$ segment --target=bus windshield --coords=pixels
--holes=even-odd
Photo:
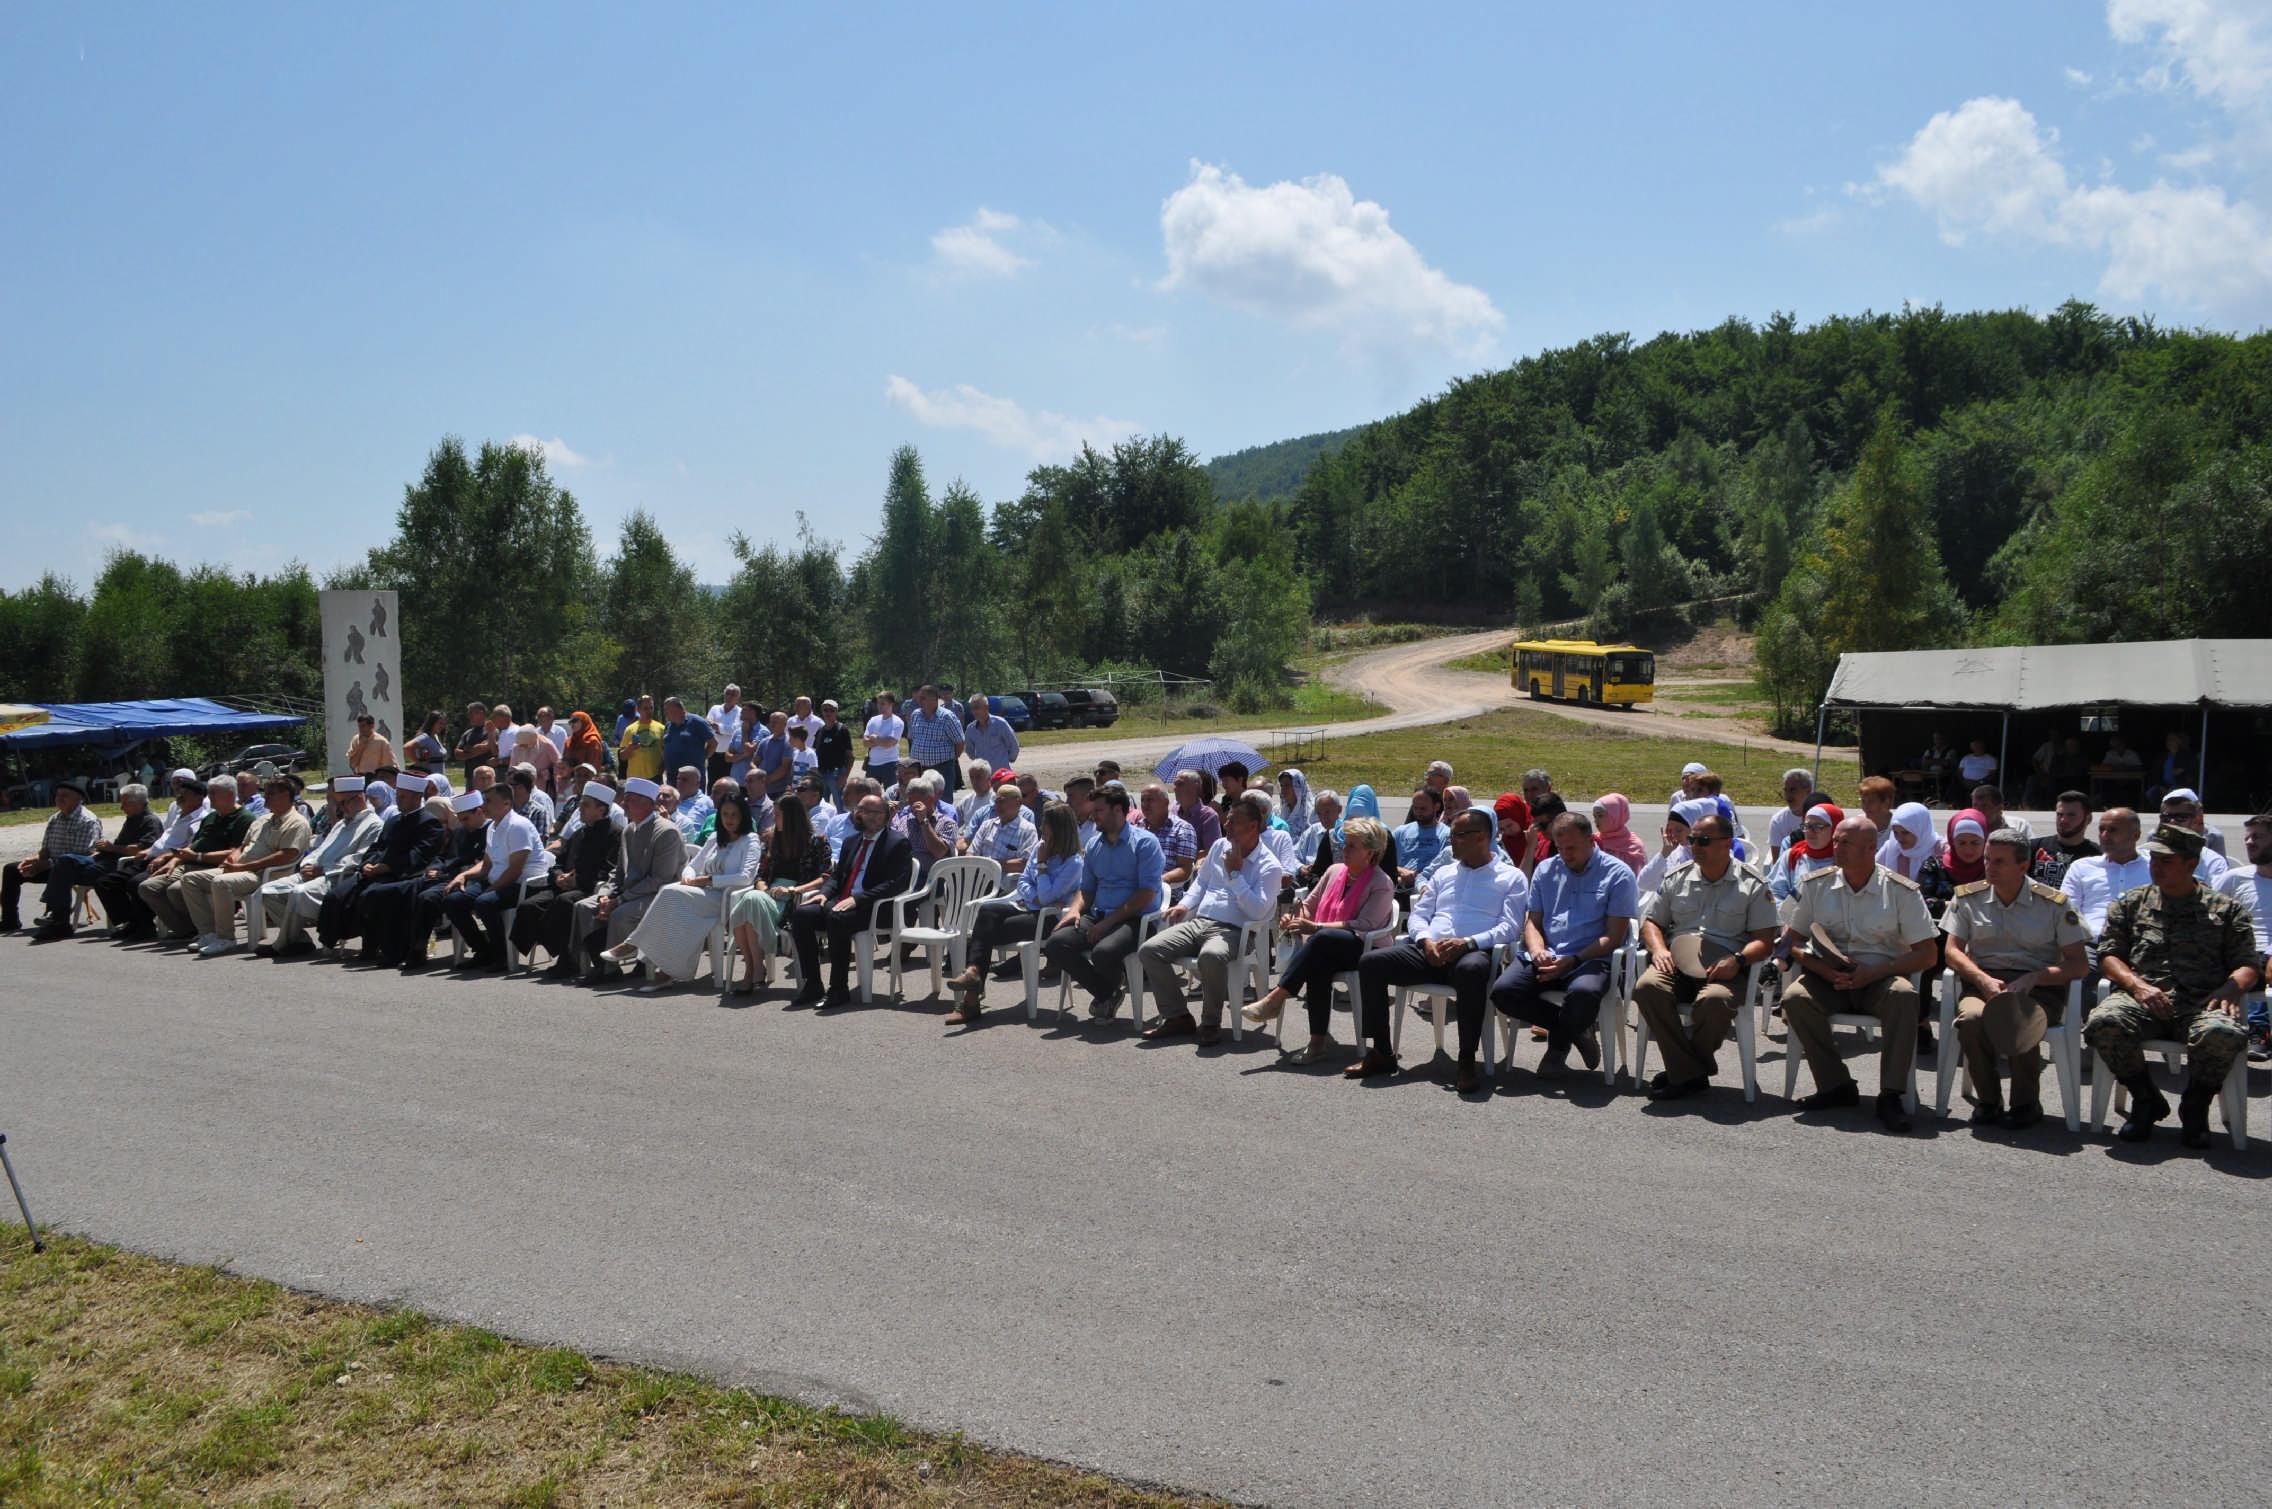
[[[1653,682],[1653,656],[1646,654],[1613,654],[1608,657],[1609,677],[1613,681],[1629,685],[1645,685]]]

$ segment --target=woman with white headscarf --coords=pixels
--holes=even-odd
[[[1310,790],[1303,772],[1296,768],[1281,769],[1278,784],[1278,815],[1284,823],[1297,850],[1302,846],[1305,834],[1316,822]]]
[[[1907,879],[1915,880],[1923,866],[1939,854],[1941,846],[1930,810],[1921,803],[1912,802],[1899,805],[1893,813],[1890,827],[1877,853],[1877,863]]]

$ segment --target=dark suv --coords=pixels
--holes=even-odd
[[[1070,710],[1073,726],[1108,727],[1118,720],[1120,709],[1114,694],[1107,690],[1097,689],[1069,689],[1063,694]]]
[[[1038,691],[1029,689],[1016,694],[1031,713],[1031,728],[1043,730],[1076,726],[1074,717],[1065,694],[1053,691]]]

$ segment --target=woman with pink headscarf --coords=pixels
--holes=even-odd
[[[1603,795],[1591,806],[1597,847],[1616,858],[1637,874],[1646,865],[1648,858],[1646,848],[1630,828],[1630,802],[1624,795],[1612,792]]]

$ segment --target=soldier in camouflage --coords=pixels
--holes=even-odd
[[[2193,874],[2204,844],[2201,834],[2164,822],[2143,847],[2150,856],[2152,884],[2124,893],[2109,908],[2099,950],[2101,972],[2114,988],[2089,1016],[2083,1035],[2129,1094],[2127,1117],[2117,1136],[2123,1141],[2142,1142],[2171,1109],[2148,1070],[2140,1045],[2150,1037],[2180,1040],[2188,1047],[2188,1082],[2178,1107],[2183,1145],[2199,1149],[2209,1144],[2208,1113],[2234,1062],[2246,1052],[2247,1038],[2239,1019],[2243,996],[2258,983],[2253,925],[2240,904],[2200,885]]]

